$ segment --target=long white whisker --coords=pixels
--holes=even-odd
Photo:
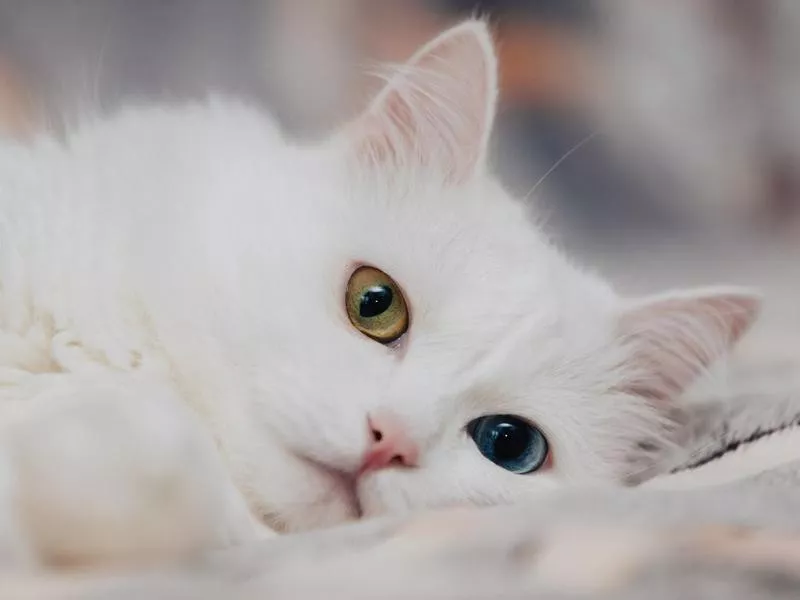
[[[528,193],[524,196],[523,200],[526,201],[534,194],[545,181],[559,166],[596,136],[598,132],[595,131],[591,133],[578,142],[551,166],[536,182]]]

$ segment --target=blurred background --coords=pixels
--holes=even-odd
[[[456,21],[477,13],[490,19],[500,48],[502,105],[492,151],[495,171],[566,250],[613,279],[625,292],[638,293],[673,285],[727,282],[760,286],[768,293],[768,309],[762,326],[750,337],[751,354],[768,362],[780,356],[800,361],[800,0],[0,0],[0,132],[25,138],[43,127],[62,129],[83,112],[112,111],[122,103],[200,98],[212,91],[238,95],[264,106],[296,137],[315,138],[360,111],[380,83],[369,75],[377,63],[402,62],[420,45]]]

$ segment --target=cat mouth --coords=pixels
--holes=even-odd
[[[313,459],[308,459],[310,464],[326,479],[330,482],[321,500],[322,503],[329,503],[339,509],[333,512],[345,514],[348,518],[342,518],[341,521],[354,520],[360,519],[363,515],[363,508],[358,491],[358,485],[359,479],[357,474],[352,473],[331,467]]]
[[[360,519],[364,516],[364,509],[358,491],[358,483],[356,478],[352,477],[345,477],[346,481],[344,484],[346,488],[346,492],[349,498],[352,513],[355,520]]]

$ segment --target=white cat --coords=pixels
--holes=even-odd
[[[137,108],[71,132],[63,143],[44,136],[28,146],[0,145],[0,379],[5,517],[0,520],[36,559],[59,563],[142,556],[240,542],[273,531],[295,531],[369,515],[462,503],[491,504],[525,499],[566,483],[628,483],[642,477],[670,436],[672,411],[680,392],[745,331],[758,311],[758,296],[739,290],[705,290],[634,301],[620,299],[606,283],[571,266],[528,221],[523,205],[509,198],[486,173],[486,156],[496,102],[497,68],[490,36],[483,22],[468,22],[440,35],[397,72],[364,114],[322,144],[303,148],[284,141],[268,118],[245,106],[220,99],[196,106]]]

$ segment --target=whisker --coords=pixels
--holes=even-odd
[[[595,137],[599,133],[595,131],[589,134],[577,143],[552,165],[535,183],[527,194],[523,197],[523,201],[527,202],[530,198],[553,172],[570,157]]]

